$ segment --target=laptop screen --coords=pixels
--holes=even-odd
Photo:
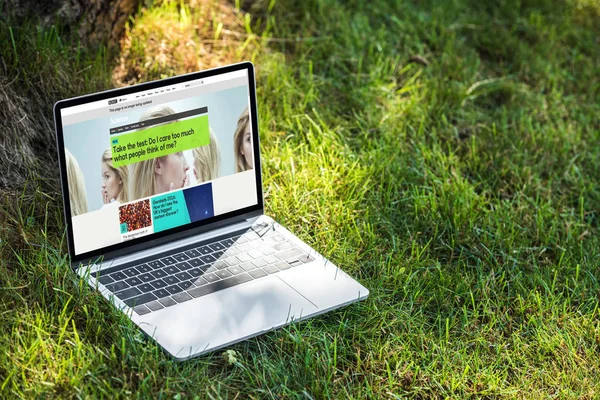
[[[59,109],[64,151],[63,165],[66,170],[66,187],[62,189],[68,201],[72,234],[72,255],[92,254],[115,245],[147,239],[188,226],[197,226],[233,212],[257,205],[261,202],[256,173],[258,152],[254,150],[251,92],[248,68],[209,76],[197,75],[196,79],[171,80],[130,88],[125,91],[117,91],[110,97]]]

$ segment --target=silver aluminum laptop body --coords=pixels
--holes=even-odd
[[[99,257],[73,261],[73,267],[77,273],[116,307],[122,311],[145,333],[177,360],[185,360],[261,334],[296,321],[312,317],[366,298],[370,294],[368,290],[297,237],[264,213],[261,185],[259,203],[256,209],[221,221],[176,232],[157,239],[145,240],[127,247],[104,253]],[[103,270],[113,270],[122,265],[130,265],[137,260],[144,260],[155,255],[172,252],[239,231],[247,232],[260,244],[262,240],[276,234],[303,251],[310,261],[269,275],[141,315],[137,313],[96,278]],[[203,72],[213,77],[232,70],[247,69],[250,88],[251,118],[254,122],[252,136],[255,141],[254,152],[257,178],[260,183],[260,160],[254,87],[254,73],[252,63],[244,63]],[[60,149],[64,146],[59,107],[55,106],[55,115],[67,226],[71,223],[68,207],[68,192],[65,169],[64,154]],[[73,259],[73,237],[69,230],[69,250]],[[78,104],[87,104],[86,97],[80,98]],[[102,93],[106,99],[112,95],[111,91]]]

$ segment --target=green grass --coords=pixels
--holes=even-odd
[[[222,53],[252,60],[256,65],[265,193],[268,212],[370,289],[372,295],[364,302],[231,346],[238,354],[236,364],[228,365],[220,352],[183,363],[174,362],[68,270],[59,192],[35,171],[23,192],[3,194],[0,210],[0,386],[1,397],[292,398],[443,398],[490,397],[523,398],[598,398],[600,391],[599,243],[600,177],[600,5],[592,0],[427,1],[259,1],[239,13],[241,31]],[[28,97],[40,96],[47,105],[59,98],[108,87],[117,59],[80,49],[75,40],[58,28],[38,29],[33,21],[18,25],[0,22],[0,68]],[[131,22],[131,29],[166,13],[184,25],[201,17],[192,9],[159,4]],[[143,34],[131,46],[140,80],[180,72],[172,63],[152,64],[148,73],[142,68]],[[185,34],[218,37],[216,31],[200,26]]]

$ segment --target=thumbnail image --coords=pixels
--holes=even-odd
[[[183,191],[187,208],[191,222],[194,222],[214,216],[214,211],[212,187],[212,183],[209,183],[189,188]]]
[[[129,204],[119,207],[119,219],[120,221],[121,233],[124,233],[133,231],[150,226],[152,224],[151,213],[150,200],[148,199],[138,202]]]

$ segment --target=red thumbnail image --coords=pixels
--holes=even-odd
[[[119,207],[119,217],[121,228],[121,232],[124,233],[123,224],[126,224],[126,232],[132,231],[147,227],[152,224],[151,215],[150,199],[145,200]]]

